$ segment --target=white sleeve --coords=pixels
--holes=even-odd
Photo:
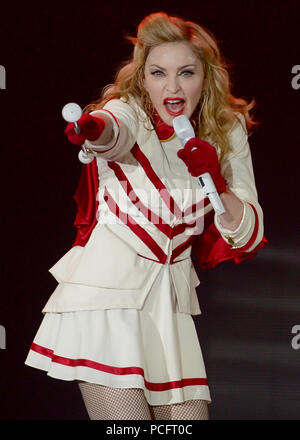
[[[106,103],[102,109],[91,112],[90,115],[104,114],[110,118],[113,124],[113,136],[110,142],[105,145],[101,145],[97,144],[97,140],[93,142],[86,140],[84,146],[91,149],[100,156],[108,160],[117,160],[129,152],[134,145],[136,141],[139,125],[137,113],[134,108],[120,99],[112,99]]]
[[[258,201],[254,175],[251,155],[245,121],[243,115],[238,114],[241,124],[237,120],[228,135],[232,150],[226,156],[221,165],[221,172],[227,184],[227,188],[231,190],[244,204],[243,216],[239,226],[233,232],[227,229],[222,227],[216,214],[214,220],[216,227],[225,241],[234,248],[243,248],[242,251],[249,252],[255,248],[262,240],[264,231],[263,224],[263,213]]]

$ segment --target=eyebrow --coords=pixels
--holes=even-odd
[[[189,67],[196,67],[196,64],[188,64],[183,66],[182,66],[177,70],[179,70]],[[166,70],[164,68],[155,64],[153,64],[148,67],[154,67],[158,68],[162,70]]]

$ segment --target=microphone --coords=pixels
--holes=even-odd
[[[82,115],[82,110],[80,106],[78,104],[74,103],[68,103],[63,107],[62,111],[62,115],[65,121],[70,122],[74,122],[74,129],[76,134],[79,135],[80,133],[80,128],[77,123],[77,122],[80,118]]]
[[[196,177],[200,182],[205,194],[209,199],[215,211],[218,215],[222,214],[226,212],[222,202],[217,191],[213,181],[209,173],[205,173]],[[183,147],[190,139],[195,137],[195,133],[193,128],[188,118],[184,115],[180,115],[173,119],[173,125],[175,132],[181,143]],[[192,151],[198,147],[194,147],[191,151]]]
[[[74,129],[76,134],[79,135],[81,131],[79,126],[77,122],[80,118],[82,115],[82,110],[80,106],[78,104],[74,103],[68,103],[63,107],[62,111],[62,115],[65,121],[74,123]],[[94,157],[94,155],[90,153],[90,155],[87,151],[86,149],[82,144],[82,150],[80,150],[78,155],[79,159],[82,163],[87,164],[93,161]]]

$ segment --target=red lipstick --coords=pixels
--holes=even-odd
[[[183,113],[183,112],[185,108],[185,100],[181,98],[175,97],[172,98],[168,97],[164,99],[163,103],[167,112],[171,115],[173,116],[177,116]]]

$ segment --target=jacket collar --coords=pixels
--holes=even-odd
[[[175,136],[175,132],[173,127],[169,126],[161,119],[156,110],[155,110],[153,114],[154,126],[154,128],[160,141],[165,142],[170,140]]]

